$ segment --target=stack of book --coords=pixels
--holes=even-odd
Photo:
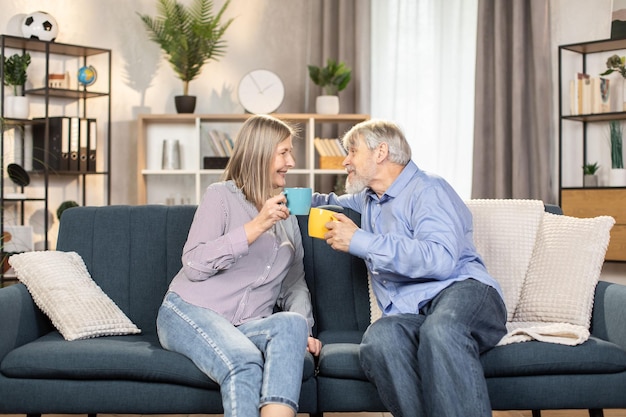
[[[581,73],[577,73],[575,79],[570,81],[570,114],[575,115],[592,114],[609,112],[614,111],[620,111],[623,109],[611,109],[610,100],[611,93],[610,84],[610,80],[602,77],[592,77],[588,74]]]
[[[212,155],[203,157],[203,169],[224,169],[233,151],[234,143],[232,139],[228,133],[214,129],[208,131],[208,139],[209,147],[211,150]]]
[[[49,130],[47,140],[47,156],[46,152],[46,118],[35,119],[36,123],[33,126],[33,169],[37,171],[46,168],[51,171],[92,172],[96,172],[97,136],[96,119],[62,116],[64,117],[52,117],[48,119]]]
[[[319,169],[343,169],[342,163],[347,155],[347,151],[343,146],[340,139],[319,138],[315,138],[313,144],[319,156]]]

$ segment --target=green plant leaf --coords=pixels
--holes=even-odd
[[[209,0],[196,0],[187,8],[176,0],[158,0],[157,8],[158,16],[139,15],[148,32],[150,39],[159,45],[177,76],[183,83],[183,94],[188,96],[188,88],[189,82],[197,78],[200,74],[204,65],[211,60],[217,60],[226,53],[226,42],[223,38],[225,32],[232,22],[233,18],[223,21],[223,15],[231,0],[226,0],[217,13],[213,15],[213,2]]]

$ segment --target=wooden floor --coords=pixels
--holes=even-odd
[[[545,410],[540,414],[544,417],[588,417],[588,412],[585,410]],[[325,413],[323,417],[393,417],[388,413]],[[493,412],[493,417],[532,417],[531,411],[516,411],[497,411]],[[613,409],[604,411],[604,417],[626,417],[626,409]],[[146,417],[219,417],[222,415],[146,415]],[[98,417],[137,417],[142,415],[103,414],[99,414]],[[47,417],[78,417],[75,415],[44,415]],[[24,417],[24,415],[3,415],[0,417]],[[298,414],[298,417],[308,417],[308,414]]]

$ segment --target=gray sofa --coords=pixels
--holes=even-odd
[[[218,386],[204,375],[185,357],[162,349],[157,340],[155,328],[156,313],[169,282],[180,267],[180,255],[195,210],[194,206],[109,206],[72,208],[63,213],[57,245],[59,251],[76,251],[81,255],[95,281],[143,331],[138,335],[114,336],[68,342],[64,340],[34,303],[24,285],[18,284],[0,289],[0,414],[88,414],[105,413],[128,414],[220,414],[222,409]],[[536,342],[521,343],[494,348],[482,356],[493,410],[589,409],[600,416],[603,408],[626,408],[626,286],[601,282],[596,289],[591,339],[576,347]],[[306,359],[300,404],[301,413],[385,411],[375,389],[366,379],[358,364],[358,344],[370,318],[366,270],[361,259],[333,251],[322,241],[307,237],[307,217],[298,218],[303,233],[306,277],[311,290],[317,324],[315,330],[325,345],[318,362],[310,355]],[[358,214],[346,212],[349,216],[358,221]]]

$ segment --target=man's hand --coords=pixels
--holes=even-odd
[[[354,233],[358,230],[358,226],[344,214],[337,213],[333,215],[336,219],[335,221],[329,222],[325,225],[329,230],[324,236],[326,241],[333,249],[347,253]]]

